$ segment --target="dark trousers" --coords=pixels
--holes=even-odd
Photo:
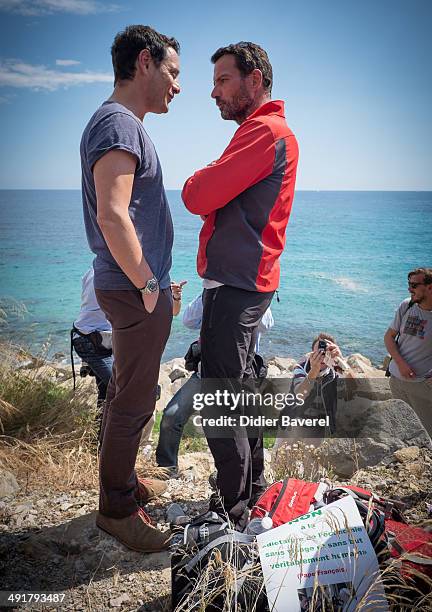
[[[90,367],[95,377],[98,390],[98,406],[101,406],[106,397],[107,387],[112,373],[113,359],[112,355],[109,355],[107,350],[99,352],[89,337],[74,333],[72,337],[73,347],[78,356]]]
[[[99,509],[102,514],[114,518],[124,518],[134,513],[137,508],[134,494],[137,484],[135,465],[142,430],[154,411],[161,356],[170,332],[172,317],[172,301],[170,289],[161,290],[155,310],[150,314],[145,310],[140,292],[132,290],[96,291],[97,300],[112,326],[114,363],[112,376],[107,391],[106,405],[103,416],[101,431],[101,445],[99,465],[100,479]]]
[[[252,376],[252,364],[257,333],[257,327],[264,313],[270,305],[274,292],[265,293],[248,291],[228,286],[222,286],[217,288],[203,291],[203,315],[201,331],[201,350],[202,378],[207,379],[224,379],[223,386],[229,385],[238,392],[239,387],[237,383]],[[263,442],[262,430],[251,432],[241,425],[225,427],[223,436],[215,438],[215,431],[207,427],[204,428],[210,449],[212,453],[218,473],[217,482],[225,510],[238,529],[242,529],[245,525],[247,517],[247,509],[253,495],[265,486]],[[212,499],[213,509],[217,511],[218,500]],[[212,412],[204,408],[203,417]]]
[[[178,455],[180,443],[184,428],[187,422],[194,412],[193,405],[193,394],[199,390],[199,386],[197,382],[198,378],[197,374],[193,373],[191,377],[185,383],[177,392],[166,406],[162,414],[158,444],[156,450],[156,461],[158,466],[163,467],[178,467]]]

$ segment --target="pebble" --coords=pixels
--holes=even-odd
[[[113,607],[120,607],[125,603],[129,602],[130,601],[130,597],[125,593],[124,593],[119,596],[120,597],[110,599],[110,606]]]

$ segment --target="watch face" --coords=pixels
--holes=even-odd
[[[146,286],[146,290],[152,293],[158,290],[158,283],[157,279],[153,278],[148,280]]]

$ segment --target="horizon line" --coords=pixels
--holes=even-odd
[[[320,189],[316,188],[296,189],[295,192],[314,192],[312,193],[321,192],[347,192],[345,193],[354,192],[393,192],[398,193],[402,192],[411,193],[428,193],[432,192],[432,187],[428,188],[420,189],[396,189],[392,188],[384,189]],[[0,192],[7,191],[81,191],[81,187],[59,188],[54,187],[38,188],[21,187],[19,188],[0,187]],[[166,187],[164,191],[181,191],[182,188],[171,188]]]

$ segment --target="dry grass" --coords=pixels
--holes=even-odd
[[[97,458],[94,433],[85,431],[68,434],[49,435],[26,442],[16,438],[0,436],[0,464],[9,469],[16,475],[18,479],[25,482],[27,489],[34,489],[42,485],[46,489],[63,491],[73,489],[96,488],[98,480],[97,475]]]
[[[33,360],[36,367],[29,369],[17,369],[17,356],[20,352],[28,359],[29,354],[14,347],[0,345],[0,354],[11,358],[2,358],[0,366],[0,465],[10,469],[20,481],[25,483],[27,491],[42,486],[46,489],[61,491],[75,489],[98,488],[98,450],[97,446],[98,424],[95,420],[97,411],[96,404],[95,385],[83,383],[78,377],[76,392],[72,387],[71,381],[65,381],[64,377],[57,379],[58,370],[39,357]],[[161,470],[144,457],[138,456],[137,471],[148,476],[161,475]]]
[[[223,612],[250,612],[261,609],[264,581],[256,550],[249,553],[251,562],[238,569],[246,553],[244,545],[232,545],[228,545],[223,556],[218,548],[211,551],[207,565],[193,578],[191,591],[176,608],[176,612],[203,612],[211,605]],[[361,600],[356,602],[356,611],[371,610],[378,612],[385,609],[382,600],[378,600],[376,593],[379,582],[384,587],[389,609],[393,612],[432,612],[432,580],[423,574],[413,571],[410,577],[403,577],[399,570],[401,560],[389,560],[381,562],[381,570],[375,577]],[[341,608],[334,605],[325,585],[319,584],[316,576],[308,612],[341,612]],[[302,553],[297,538],[293,538],[287,545],[290,553],[290,559],[302,564]],[[243,590],[236,601],[239,584],[243,581]],[[332,525],[336,533],[343,525]],[[353,534],[346,523],[347,533],[353,538]],[[352,603],[355,594],[351,592]],[[355,575],[355,564],[353,570]]]
[[[280,480],[291,477],[311,481],[317,481],[323,478],[333,478],[333,472],[324,452],[313,444],[308,444],[300,440],[299,442],[291,443],[287,441],[280,445],[274,453],[271,467],[274,480]]]
[[[3,359],[0,368],[0,451],[0,464],[9,469],[30,488],[43,481],[44,486],[55,489],[81,487],[95,487],[97,483],[97,460],[96,443],[97,429],[95,421],[95,397],[89,387],[80,386],[75,393],[70,385],[66,385],[56,379],[56,370],[50,366],[37,367],[33,369],[17,369],[17,357],[19,353],[13,348],[3,346],[1,351]],[[35,364],[40,366],[41,360],[36,359]]]
[[[70,385],[66,385],[56,379],[54,367],[46,366],[28,370],[12,368],[7,362],[0,365],[0,425],[1,433],[5,435],[28,441],[49,433],[69,433],[77,429],[86,430],[95,417],[95,405],[93,393],[82,384],[75,393]]]

